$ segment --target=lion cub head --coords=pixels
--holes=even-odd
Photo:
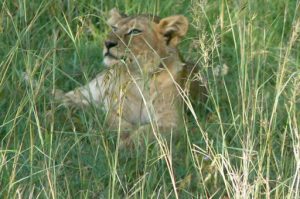
[[[108,36],[104,44],[104,48],[103,52],[104,58],[104,63],[108,66],[122,63],[127,65],[132,69],[137,68],[144,71],[152,71],[159,67],[163,64],[168,66],[168,62],[177,61],[179,60],[179,56],[176,47],[182,37],[186,34],[188,27],[188,20],[183,15],[177,15],[168,17],[161,19],[155,16],[146,15],[128,16],[119,13],[115,8],[110,11],[110,16],[107,22],[111,27],[111,31]]]

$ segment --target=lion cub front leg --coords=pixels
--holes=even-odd
[[[87,84],[81,87],[76,88],[73,90],[66,93],[65,93],[61,90],[57,89],[54,93],[54,99],[58,101],[64,105],[69,106],[87,106],[91,104],[99,104],[104,101],[106,90],[107,92],[108,87],[106,81],[105,82],[106,77],[105,73],[100,73],[97,77]]]

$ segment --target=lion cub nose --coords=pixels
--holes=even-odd
[[[109,41],[105,41],[105,45],[107,49],[111,48],[117,45],[117,42],[115,41],[107,40]]]

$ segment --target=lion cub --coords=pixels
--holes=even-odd
[[[112,9],[107,24],[111,26],[111,31],[108,35],[104,45],[103,56],[104,54],[104,64],[108,67],[94,79],[86,85],[66,93],[62,93],[55,95],[65,104],[79,106],[92,104],[102,106],[107,113],[107,117],[110,128],[119,128],[126,131],[150,123],[152,127],[158,129],[175,129],[182,124],[183,115],[181,111],[184,104],[189,98],[189,94],[198,96],[205,95],[205,85],[199,81],[187,81],[194,77],[197,72],[194,66],[189,65],[183,62],[180,57],[177,46],[181,39],[186,33],[188,29],[188,22],[187,18],[181,15],[172,16],[161,19],[155,16],[146,15],[128,16],[119,13],[116,9]]]

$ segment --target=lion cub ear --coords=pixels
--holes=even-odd
[[[186,33],[188,29],[188,22],[187,18],[181,15],[174,15],[176,16],[172,16],[161,19],[158,25],[161,33],[162,33],[166,40],[167,45],[171,45],[175,47],[179,42],[182,37],[185,36]]]
[[[109,13],[109,18],[108,16],[107,24],[112,26],[116,24],[117,22],[118,21],[126,15],[120,13],[117,9],[118,8],[114,8],[110,10]]]

